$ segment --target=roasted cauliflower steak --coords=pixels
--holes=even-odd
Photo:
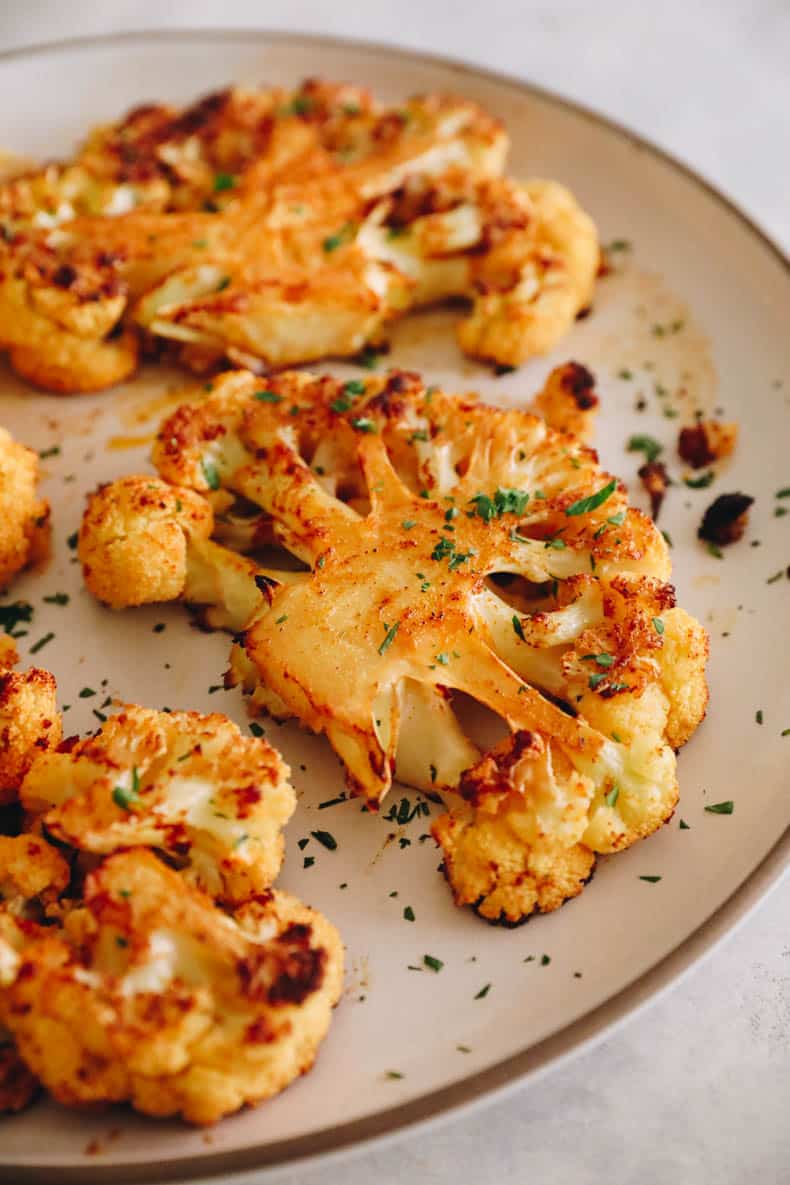
[[[95,737],[71,738],[36,761],[21,784],[20,799],[30,818],[40,818],[49,836],[82,851],[105,855],[129,847],[150,846],[164,853],[183,870],[183,875],[224,905],[238,904],[269,888],[279,871],[283,854],[283,829],[294,811],[295,799],[287,767],[265,739],[246,736],[224,715],[189,712],[159,712],[130,705],[104,722]]]
[[[649,519],[630,505],[620,483],[600,468],[593,450],[526,411],[495,408],[424,385],[417,375],[398,372],[346,382],[296,372],[262,380],[245,371],[220,377],[208,399],[180,407],[161,427],[153,454],[160,479],[172,489],[192,489],[214,507],[214,553],[200,558],[206,611],[238,632],[227,679],[241,684],[254,708],[325,733],[345,765],[349,785],[376,809],[394,778],[445,799],[449,811],[433,827],[454,897],[488,918],[514,924],[579,892],[591,873],[596,853],[617,852],[653,831],[672,814],[678,795],[674,750],[686,741],[705,713],[707,638],[704,629],[675,604],[667,544]],[[461,711],[469,698],[495,714],[509,735],[484,755]],[[188,561],[180,597],[201,603],[190,587]],[[112,565],[112,556],[98,548],[93,565]],[[562,387],[562,376],[553,374],[546,389]],[[231,556],[250,566],[244,579]],[[181,524],[189,555],[193,539]],[[112,500],[112,484],[100,496]]]
[[[279,368],[328,356],[350,356],[379,339],[385,326],[415,307],[461,296],[471,303],[471,313],[458,325],[459,344],[470,355],[512,367],[553,347],[590,299],[599,262],[598,234],[588,216],[565,188],[550,180],[515,181],[501,176],[509,141],[500,123],[467,99],[429,94],[385,110],[360,89],[313,82],[297,93],[232,91],[209,97],[181,114],[162,108],[144,108],[91,137],[76,163],[15,179],[0,187],[0,215],[5,227],[0,305],[0,340],[17,372],[41,386],[60,392],[97,390],[126,378],[137,366],[141,333],[171,344],[185,363],[203,370],[225,359],[260,370]]]
[[[311,1066],[341,989],[343,957],[339,936],[328,921],[287,894],[268,891],[252,899],[230,916],[146,849],[134,848],[110,856],[86,878],[83,901],[65,916],[63,929],[32,927],[24,934],[0,927],[0,1018],[12,1035],[24,1062],[56,1099],[65,1104],[130,1101],[137,1110],[156,1116],[182,1115],[190,1123],[205,1124],[274,1095]]]

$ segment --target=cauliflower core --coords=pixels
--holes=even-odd
[[[567,189],[550,180],[515,181],[501,176],[509,141],[501,125],[473,103],[448,95],[427,95],[384,110],[360,89],[312,83],[297,93],[231,91],[209,97],[182,114],[152,107],[94,135],[73,165],[50,168],[0,185],[0,212],[6,215],[0,295],[0,345],[9,350],[12,365],[28,380],[58,392],[93,390],[124,379],[137,366],[140,330],[172,343],[184,362],[201,370],[222,360],[263,368],[278,368],[328,356],[350,356],[380,337],[383,327],[415,307],[461,296],[472,306],[458,330],[459,344],[469,355],[512,366],[552,348],[590,299],[600,257],[595,226]]]
[[[230,917],[147,850],[133,849],[108,858],[86,881],[82,905],[67,915],[62,933],[44,928],[18,948],[0,936],[0,957],[8,967],[0,997],[0,1018],[13,1035],[24,1061],[58,1101],[68,1104],[130,1101],[137,1110],[156,1116],[181,1115],[191,1123],[206,1124],[277,1093],[311,1066],[341,989],[343,958],[339,935],[324,918],[284,893],[263,893]]]
[[[44,557],[48,549],[50,508],[48,502],[38,497],[39,459],[34,451],[16,442],[4,428],[0,427],[0,591],[4,590],[18,572]]]
[[[183,870],[184,876],[224,904],[238,903],[269,888],[278,873],[283,855],[282,830],[295,809],[295,794],[288,780],[289,771],[275,750],[263,739],[243,736],[235,724],[220,714],[204,716],[194,712],[166,713],[130,706],[103,724],[97,735],[81,740],[72,738],[39,759],[29,771],[19,792],[25,810],[41,818],[49,835],[82,851],[104,854],[143,844],[161,850]]]
[[[300,373],[262,381],[244,372],[224,376],[204,403],[180,407],[160,430],[153,458],[163,481],[210,497],[216,506],[215,533],[254,553],[257,538],[289,552],[287,565],[260,567],[247,584],[258,592],[258,604],[233,650],[229,679],[241,683],[255,710],[296,719],[328,738],[346,766],[348,782],[375,809],[396,776],[421,790],[445,794],[449,813],[434,825],[455,899],[493,920],[517,923],[535,909],[552,909],[583,887],[597,852],[616,852],[651,832],[672,814],[678,795],[673,749],[683,744],[705,714],[707,637],[701,626],[676,606],[666,543],[648,518],[630,506],[618,481],[600,469],[593,451],[526,412],[493,408],[422,385],[418,376],[403,372],[345,383]],[[510,737],[485,757],[455,712],[463,694],[500,717]],[[227,617],[221,581],[204,581],[208,604]],[[231,548],[217,546],[217,572],[224,571]],[[545,391],[562,389],[564,376],[555,371]]]

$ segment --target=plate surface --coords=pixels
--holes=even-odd
[[[579,323],[554,354],[501,378],[461,357],[451,336],[454,314],[440,310],[411,318],[391,333],[391,363],[419,370],[451,390],[478,390],[491,402],[519,404],[533,395],[550,366],[572,357],[596,371],[603,405],[596,442],[605,465],[625,478],[639,503],[638,458],[624,447],[632,432],[647,432],[664,442],[677,478],[676,434],[697,407],[740,421],[740,447],[711,490],[671,489],[659,524],[671,535],[679,600],[712,631],[711,707],[706,721],[680,758],[681,807],[668,827],[623,855],[600,862],[594,882],[577,901],[514,932],[490,927],[451,904],[423,814],[404,825],[362,813],[356,801],[320,808],[342,790],[342,775],[326,744],[289,726],[265,730],[292,765],[301,803],[287,833],[288,857],[280,883],[329,914],[348,946],[347,988],[314,1071],[273,1102],[203,1133],[117,1111],[81,1116],[46,1102],[2,1125],[0,1172],[17,1182],[28,1178],[153,1180],[221,1174],[335,1149],[445,1111],[543,1067],[630,1010],[684,968],[751,904],[787,862],[788,792],[790,694],[784,642],[790,630],[790,517],[774,517],[775,491],[790,484],[790,361],[786,323],[790,278],[779,253],[727,203],[684,169],[616,127],[523,85],[449,63],[361,45],[237,32],[125,37],[10,55],[0,65],[0,102],[8,112],[3,149],[36,156],[64,154],[88,127],[149,98],[182,101],[229,82],[290,84],[310,74],[368,83],[384,101],[425,90],[450,89],[474,98],[506,121],[512,140],[511,173],[557,178],[570,186],[595,216],[604,244],[619,240],[612,274],[601,281],[591,316]],[[225,711],[241,724],[247,719],[240,695],[217,690],[228,651],[226,636],[195,633],[177,607],[113,614],[85,594],[68,538],[78,525],[85,493],[101,481],[146,468],[150,439],[182,379],[154,368],[109,394],[65,399],[36,394],[0,370],[0,422],[41,452],[60,444],[60,455],[46,458],[44,490],[54,506],[54,554],[46,570],[22,578],[8,599],[27,599],[36,609],[21,655],[50,631],[55,637],[34,657],[58,677],[67,731],[90,729],[107,696],[157,706]],[[741,489],[757,498],[746,538],[719,560],[696,541],[696,526],[714,493]],[[332,831],[339,845],[331,852],[311,840],[303,855],[296,842],[316,828]],[[736,802],[731,817],[706,813],[703,806],[725,799]],[[427,953],[442,961],[442,971],[416,970]],[[71,595],[67,607],[43,602],[56,591]],[[353,376],[358,369],[338,364],[326,369]]]

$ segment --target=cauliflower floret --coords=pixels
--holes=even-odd
[[[442,848],[444,871],[458,905],[473,905],[477,913],[488,921],[513,926],[525,922],[534,911],[550,912],[581,891],[593,874],[595,855],[581,841],[594,786],[590,779],[578,773],[560,751],[553,757],[552,748],[536,734],[520,731],[501,743],[462,777],[459,787],[461,801],[453,802],[453,809],[436,820],[431,831]]]
[[[542,416],[550,427],[587,441],[592,437],[594,419],[600,402],[595,390],[595,378],[587,368],[578,363],[570,362],[553,370],[534,403],[536,413]]]
[[[86,585],[98,599],[115,608],[172,600],[181,596],[186,578],[188,541],[193,537],[206,538],[212,533],[213,517],[210,505],[191,490],[170,487],[153,476],[140,475],[127,477],[100,488],[90,496],[79,534],[78,552]]]
[[[29,917],[35,915],[40,907],[44,910],[64,892],[70,880],[70,866],[56,848],[37,835],[22,834],[17,836],[0,836],[0,900],[4,909],[19,917]]]
[[[16,660],[16,648],[6,635],[0,635],[0,806],[16,801],[19,786],[35,758],[58,744],[62,734],[61,720],[56,705],[56,683],[54,677],[44,669],[34,668],[21,672],[8,669]]]
[[[189,1122],[205,1124],[276,1094],[311,1066],[341,990],[343,957],[339,935],[325,918],[284,893],[264,894],[232,920],[146,850],[133,849],[109,858],[87,878],[83,906],[67,916],[64,934],[43,932],[26,943],[0,995],[0,1016],[11,1031],[25,1061],[58,1101],[68,1104],[130,1101],[137,1110],[156,1116],[180,1114]]]
[[[263,738],[245,737],[227,717],[186,712],[167,713],[131,706],[106,721],[96,735],[83,740],[71,739],[33,764],[19,791],[24,808],[42,819],[50,835],[85,852],[108,853],[136,845],[149,845],[163,851],[184,870],[184,876],[222,902],[238,903],[268,888],[278,873],[283,855],[282,829],[295,809],[295,794],[287,779],[290,772],[274,749]]]
[[[16,574],[22,569],[44,557],[48,549],[50,526],[50,508],[48,502],[38,497],[39,459],[34,451],[16,442],[4,428],[0,427],[0,590],[5,589]]]

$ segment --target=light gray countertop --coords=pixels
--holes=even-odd
[[[432,1185],[517,1185],[588,1185],[737,1185],[752,1179],[766,1185],[790,1183],[790,879],[786,879],[729,940],[649,1008],[604,1041],[509,1098],[421,1134],[325,1167],[278,1174],[279,1185],[388,1185],[409,1180]],[[514,1],[366,0],[365,5],[315,0],[223,0],[170,0],[167,5],[130,0],[27,3],[0,6],[0,44],[3,48],[66,36],[159,26],[262,26],[369,38],[457,56],[533,80],[621,120],[688,162],[731,196],[786,249],[790,244],[790,5],[785,0],[637,3],[521,3]]]

